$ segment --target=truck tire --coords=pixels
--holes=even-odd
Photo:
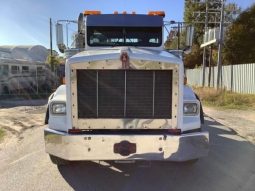
[[[47,107],[47,110],[45,116],[45,124],[48,124],[49,116],[49,107]]]
[[[203,110],[202,103],[200,100],[199,96],[195,93],[196,98],[200,103],[200,118],[201,124],[204,124],[204,114]]]
[[[50,159],[51,159],[52,163],[58,166],[62,166],[67,165],[71,162],[66,160],[65,160],[55,156],[51,155],[49,155]]]

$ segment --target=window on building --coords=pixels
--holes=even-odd
[[[19,66],[11,66],[11,74],[18,74],[19,72]]]
[[[29,67],[27,66],[22,66],[22,73],[29,73]]]
[[[8,65],[3,65],[1,66],[0,67],[0,76],[8,76],[9,70],[9,69]]]

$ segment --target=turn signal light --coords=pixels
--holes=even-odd
[[[160,16],[165,17],[165,12],[163,11],[150,11],[149,10],[148,15],[155,16]]]
[[[84,15],[97,15],[101,14],[101,11],[91,10],[86,10],[85,12],[84,10]]]

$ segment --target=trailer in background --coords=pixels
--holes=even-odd
[[[43,90],[50,90],[54,85],[55,77],[45,63],[35,62],[30,62],[22,60],[0,59],[0,95],[16,93],[22,91],[26,91],[30,93],[33,92],[37,92]]]

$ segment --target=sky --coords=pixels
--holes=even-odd
[[[151,10],[163,10],[166,14],[165,20],[183,21],[184,0],[0,0],[0,45],[42,45],[49,49],[50,44],[49,35],[49,18],[52,18],[54,24],[57,20],[66,19],[76,20],[79,14],[85,10],[99,10],[103,13],[112,13],[115,11],[121,12],[125,11],[130,12],[134,11],[137,13],[146,13]],[[235,2],[243,9],[245,9],[255,2],[255,0],[227,0],[227,2]],[[76,26],[69,25],[69,35],[76,31]],[[55,34],[55,30],[53,30],[53,48],[56,49]]]

